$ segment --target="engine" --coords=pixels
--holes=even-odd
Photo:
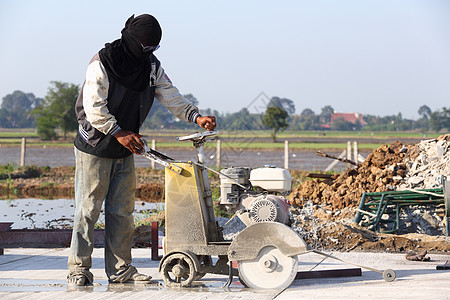
[[[268,167],[253,169],[242,167],[233,167],[221,169],[220,182],[220,187],[221,191],[220,204],[226,206],[228,210],[232,211],[241,219],[244,224],[248,226],[254,223],[263,222],[278,222],[287,224],[289,220],[289,203],[285,197],[290,192],[292,179],[288,170],[275,167]]]

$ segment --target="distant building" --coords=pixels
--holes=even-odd
[[[341,117],[346,121],[351,122],[349,123],[356,124],[358,120],[361,126],[364,126],[368,124],[363,120],[363,115],[359,113],[333,113],[331,116],[331,124],[333,124],[333,121],[337,118]]]
[[[362,127],[368,124],[363,120],[363,115],[359,113],[336,113],[336,112],[331,115],[331,119],[329,124],[322,124],[321,127],[323,129],[330,129],[332,126],[334,121],[339,118],[351,123],[357,125],[357,121],[359,121],[359,125]]]

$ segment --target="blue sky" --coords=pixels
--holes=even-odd
[[[101,1],[0,0],[0,99],[16,90],[33,93],[39,97],[45,97],[50,81],[63,81],[82,85],[88,61],[105,43],[119,38],[125,21],[132,14],[151,13],[160,21],[163,31],[161,47],[156,53],[166,71],[183,94],[192,93],[199,101],[200,108],[211,108],[223,112],[234,112],[246,107],[261,93],[293,100],[298,114],[307,107],[318,113],[326,105],[331,105],[338,112],[357,112],[382,116],[402,113],[403,117],[416,119],[419,106],[426,104],[433,110],[450,106],[450,0],[392,0],[238,1],[148,1]]]

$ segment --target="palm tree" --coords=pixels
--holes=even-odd
[[[428,120],[432,112],[430,108],[426,105],[423,105],[419,108],[418,113],[423,119],[427,119]]]

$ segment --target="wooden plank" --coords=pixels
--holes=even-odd
[[[309,173],[307,176],[307,177],[312,178],[326,179],[330,179],[335,175],[329,174],[313,173],[312,173]]]
[[[450,270],[450,261],[445,261],[447,262],[443,265],[438,265],[436,266],[436,270]]]
[[[11,226],[14,223],[12,222],[0,222],[0,232],[3,231],[10,230]]]
[[[349,277],[362,276],[362,273],[361,268],[350,268],[348,269],[336,269],[330,270],[310,271],[306,271],[298,272],[295,278],[296,280],[299,279],[303,279],[324,278]]]

